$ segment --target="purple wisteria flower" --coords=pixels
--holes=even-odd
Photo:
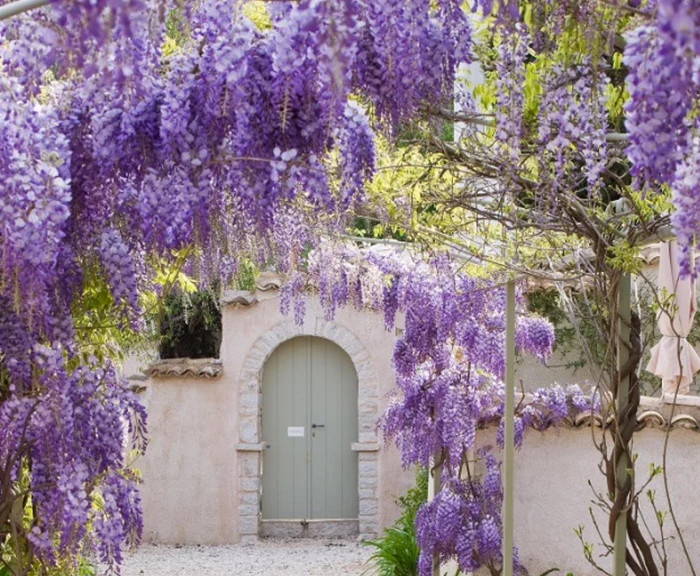
[[[673,226],[682,250],[681,266],[684,274],[697,274],[698,270],[691,265],[691,249],[696,244],[698,231],[697,206],[700,189],[697,183],[697,141],[698,123],[694,105],[700,95],[700,75],[697,64],[700,57],[700,3],[696,0],[657,0],[655,18],[629,33],[623,61],[629,69],[626,86],[630,96],[625,106],[627,128],[630,135],[630,143],[627,150],[638,185],[644,188],[651,188],[666,184],[671,187],[676,211],[673,216]]]

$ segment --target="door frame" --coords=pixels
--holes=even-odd
[[[260,507],[262,452],[265,448],[264,441],[261,437],[262,395],[262,373],[267,360],[275,349],[282,343],[298,336],[315,336],[333,342],[348,354],[356,371],[358,379],[358,441],[352,444],[352,449],[358,453],[359,533],[361,539],[375,538],[379,533],[379,456],[380,448],[376,426],[379,415],[379,387],[368,352],[360,340],[347,328],[335,322],[319,317],[309,317],[301,327],[290,320],[280,323],[260,336],[245,357],[239,383],[238,411],[239,421],[239,441],[237,445],[238,465],[238,522],[240,539],[244,542],[256,541],[262,529]]]

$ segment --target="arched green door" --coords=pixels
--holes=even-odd
[[[358,454],[352,451],[351,444],[357,441],[358,427],[358,385],[357,374],[347,353],[330,341],[315,337],[297,337],[282,344],[273,353],[264,367],[262,387],[262,438],[269,446],[263,454],[262,495],[262,520],[296,520],[357,519],[359,514],[358,491]]]

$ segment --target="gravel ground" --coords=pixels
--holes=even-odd
[[[359,576],[369,567],[366,563],[371,553],[369,549],[353,540],[263,540],[254,545],[224,546],[213,547],[203,546],[192,547],[150,546],[145,545],[132,552],[125,554],[122,576],[263,576]]]

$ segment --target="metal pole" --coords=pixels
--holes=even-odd
[[[47,5],[51,0],[15,0],[17,1],[0,6],[0,20],[4,20],[12,17],[24,12]]]
[[[437,465],[441,458],[441,455],[438,451],[431,461],[431,466],[428,472],[429,473],[428,484],[428,501],[432,500],[440,490],[441,478],[441,466]],[[436,553],[433,557],[432,572],[432,576],[440,576],[440,564],[439,557]]]
[[[514,475],[514,429],[515,391],[515,281],[511,279],[507,282],[506,297],[506,365],[505,388],[504,423],[504,474],[503,478],[504,488],[503,515],[503,576],[513,576],[513,526],[514,522],[513,505]]]
[[[621,277],[619,287],[618,302],[617,368],[619,372],[627,363],[629,356],[630,328],[630,311],[631,275],[625,272]],[[614,576],[626,576],[627,515],[623,510],[617,517],[615,528],[614,549]],[[621,456],[616,469],[616,481],[615,485],[616,497],[621,489],[625,486],[628,478],[628,469],[630,465],[628,456],[625,451]],[[627,406],[630,380],[626,378],[619,380],[616,403],[616,414],[621,414]]]

